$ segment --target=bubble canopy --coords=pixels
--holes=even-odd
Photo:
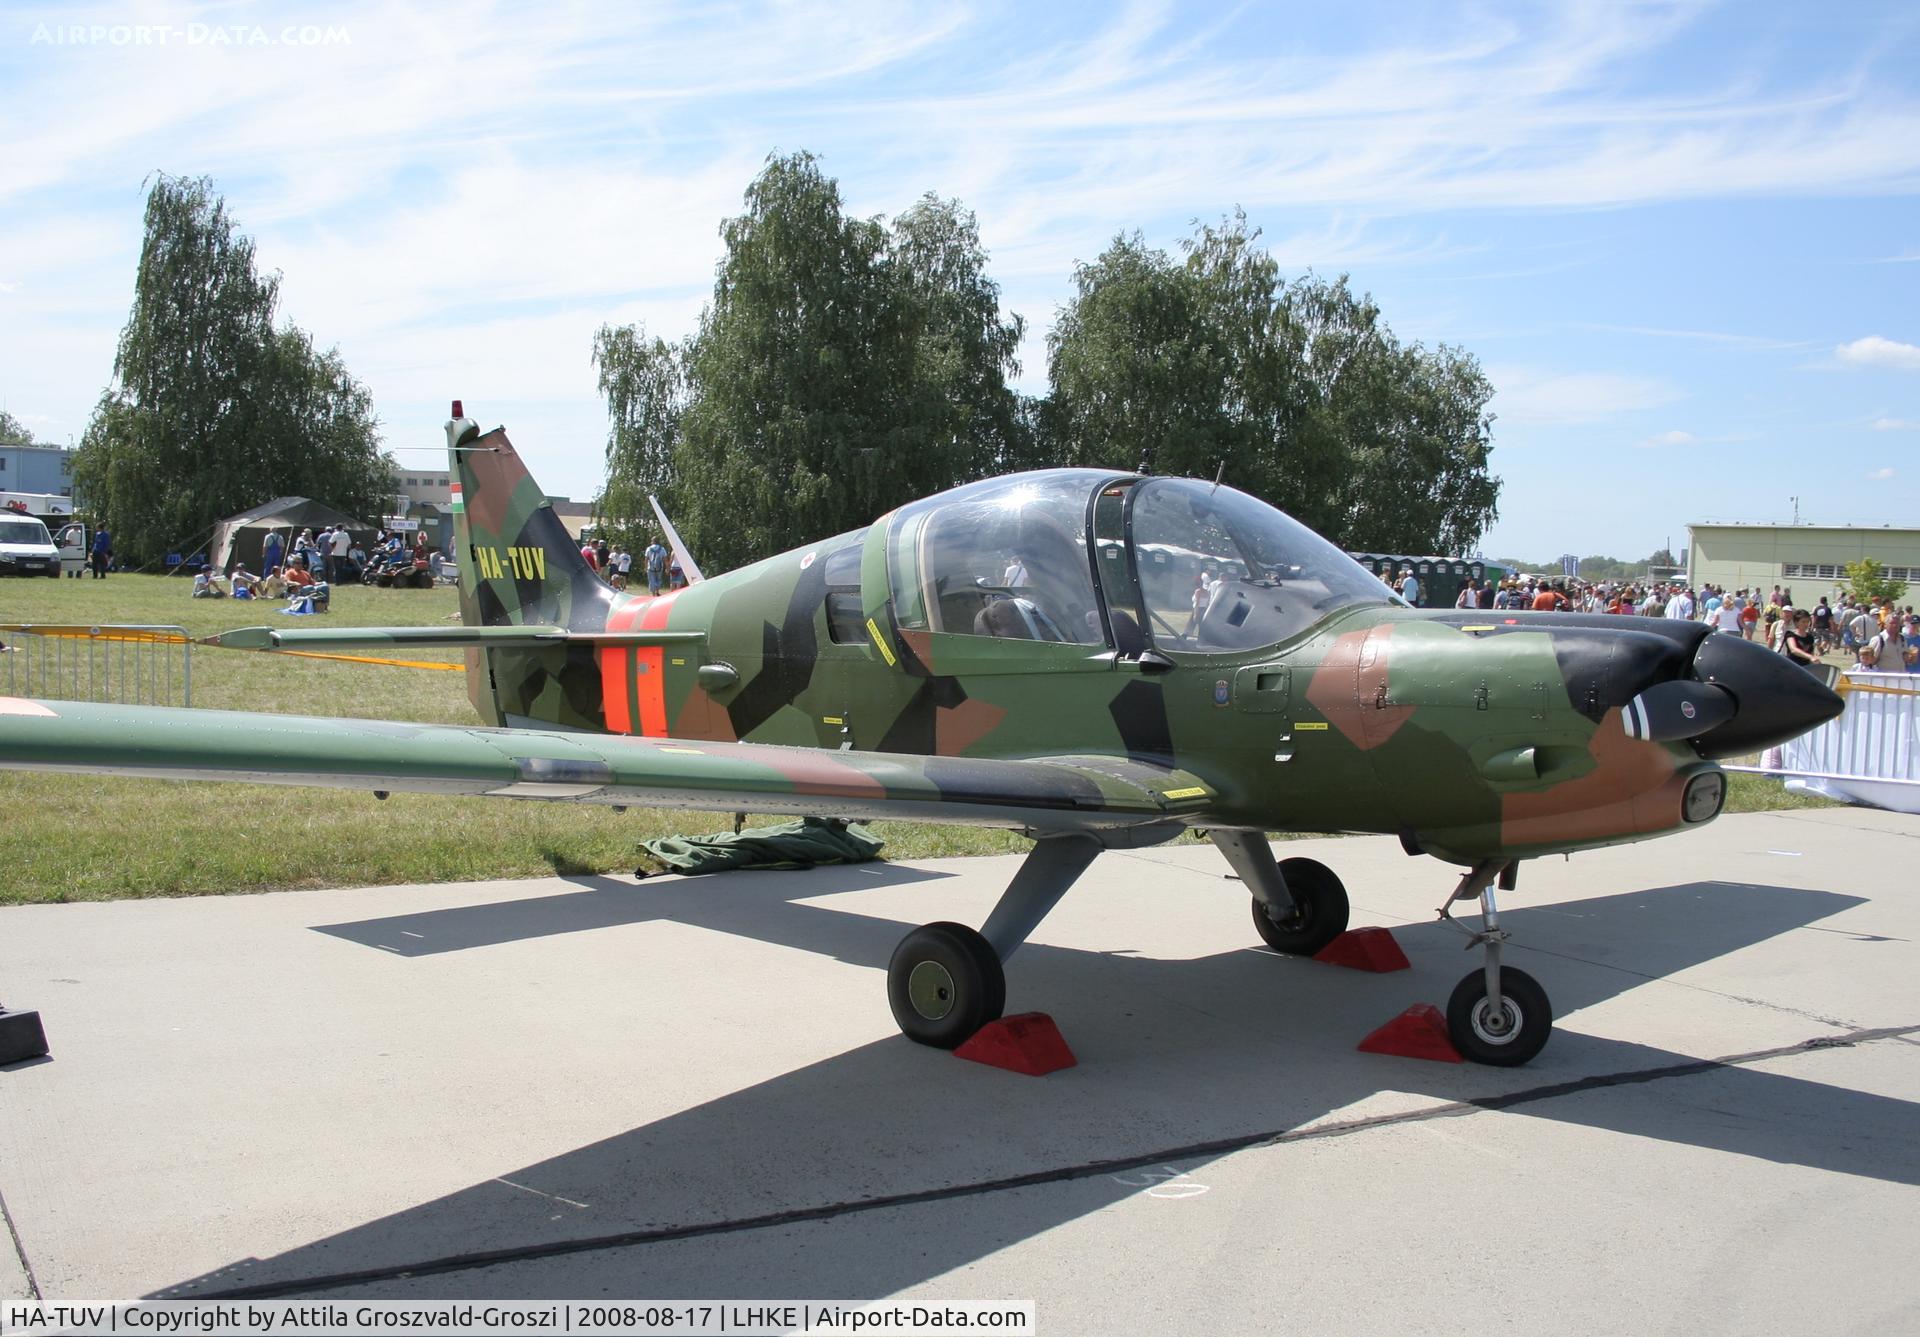
[[[1133,654],[1144,652],[1217,654],[1281,644],[1347,606],[1399,602],[1388,588],[1346,554],[1278,509],[1232,488],[1186,479],[1141,478],[1092,470],[1055,470],[1012,475],[968,485],[904,507],[889,523],[887,565],[896,619],[903,628],[970,637],[1029,640]]]

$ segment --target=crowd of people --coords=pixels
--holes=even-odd
[[[370,584],[400,583],[404,575],[415,574],[439,581],[446,555],[431,545],[424,531],[415,531],[410,544],[402,531],[380,530],[370,551],[343,528],[302,529],[288,541],[277,531],[270,531],[263,545],[262,576],[254,575],[243,562],[234,562],[224,573],[210,564],[195,576],[192,598],[287,598],[296,602],[312,600],[312,611],[326,611],[332,586],[357,580]],[[615,548],[604,538],[584,542],[579,552],[588,566],[617,589],[627,589],[637,560],[623,546]],[[688,584],[681,565],[657,538],[638,555],[637,564],[651,595]]]
[[[583,542],[579,553],[587,565],[616,589],[628,589],[635,560],[625,546],[614,547],[604,538]],[[654,539],[643,551],[639,560],[650,594],[658,595],[665,589],[678,589],[688,583],[681,565],[658,539]]]
[[[1500,610],[1563,611],[1656,617],[1705,622],[1715,631],[1760,641],[1796,662],[1810,664],[1836,652],[1852,657],[1852,671],[1920,673],[1920,618],[1912,607],[1881,596],[1856,601],[1848,591],[1838,589],[1807,606],[1796,604],[1791,588],[1777,585],[1764,594],[1759,588],[1731,590],[1708,583],[1694,588],[1684,581],[1585,583],[1575,580],[1512,577],[1499,582],[1468,580],[1462,587],[1455,607]],[[1394,585],[1405,597],[1405,586]]]
[[[424,531],[416,530],[410,544],[402,530],[379,530],[370,552],[344,527],[324,527],[317,533],[304,527],[288,541],[277,531],[269,531],[262,548],[261,575],[254,575],[243,561],[234,561],[224,573],[210,562],[194,576],[192,598],[287,599],[290,611],[327,612],[331,591],[337,583],[357,581],[383,585],[397,583],[401,575],[424,577],[423,584],[439,580],[445,554],[431,546]]]

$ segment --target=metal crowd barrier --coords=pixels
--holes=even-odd
[[[141,624],[96,626],[13,624],[0,627],[0,695],[66,700],[147,705],[191,706],[192,640],[183,627]]]
[[[1725,769],[1807,781],[1807,787],[1832,797],[1913,811],[1920,810],[1920,674],[1837,672],[1830,683],[1846,703],[1841,715],[1807,734],[1763,755],[1758,766],[1729,766]]]

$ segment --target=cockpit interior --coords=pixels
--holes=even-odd
[[[1270,505],[1229,487],[1185,479],[1124,476],[1092,470],[1053,470],[1009,476],[967,485],[903,508],[889,527],[887,565],[896,618],[903,628],[960,636],[1040,641],[1136,655],[1149,650],[1177,655],[1231,652],[1285,643],[1344,607],[1395,602],[1391,591],[1344,552]]]

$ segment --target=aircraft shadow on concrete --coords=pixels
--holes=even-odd
[[[580,1252],[574,1265],[532,1262],[510,1283],[512,1296],[576,1296],[589,1275],[596,1293],[665,1297],[756,1293],[795,1298],[881,1298],[1141,1192],[1136,1164],[1168,1163],[1188,1173],[1233,1150],[1316,1121],[1387,1089],[1449,1101],[1491,1100],[1510,1110],[1617,1133],[1905,1184],[1920,1184],[1916,1104],[1750,1067],[1712,1067],[1674,1052],[1562,1030],[1528,1069],[1504,1070],[1369,1056],[1352,1051],[1364,1033],[1412,1001],[1440,1001],[1473,960],[1444,925],[1397,928],[1414,970],[1376,977],[1251,949],[1180,961],[1028,944],[1010,967],[1010,1008],[1043,1005],[1057,1017],[1082,1066],[1041,1080],[1015,1077],[890,1037],[267,1259],[247,1259],[154,1293],[175,1299],[247,1291],[284,1295],[344,1284],[390,1294],[403,1270],[407,1295],[468,1295],[474,1266]],[[1510,956],[1543,977],[1561,1015],[1843,911],[1859,898],[1776,886],[1705,882],[1505,913],[1521,942],[1555,957]],[[448,951],[547,931],[526,918],[525,904],[624,924],[656,917],[777,942],[867,966],[883,965],[903,929],[897,921],[793,902],[852,882],[731,875],[676,883],[578,879],[579,891],[531,902],[456,908],[425,915]],[[1649,1084],[1566,1088],[1586,1078],[1693,1064],[1697,1074]],[[832,1248],[773,1244],[799,1220],[832,1218]],[[388,920],[324,930],[384,946]],[[1245,915],[1243,895],[1230,883],[1197,904]],[[626,914],[607,908],[624,896],[645,902]]]
[[[551,936],[666,920],[767,940],[863,964],[874,964],[864,957],[847,956],[833,946],[838,920],[860,918],[789,905],[793,899],[943,879],[952,874],[881,862],[865,865],[787,871],[772,879],[764,873],[655,877],[635,882],[588,874],[564,878],[575,890],[559,894],[315,926],[315,931],[405,957],[429,956]],[[800,913],[781,917],[781,927],[793,929],[796,939],[753,931],[756,920],[780,905]],[[896,942],[903,930],[891,921]]]

